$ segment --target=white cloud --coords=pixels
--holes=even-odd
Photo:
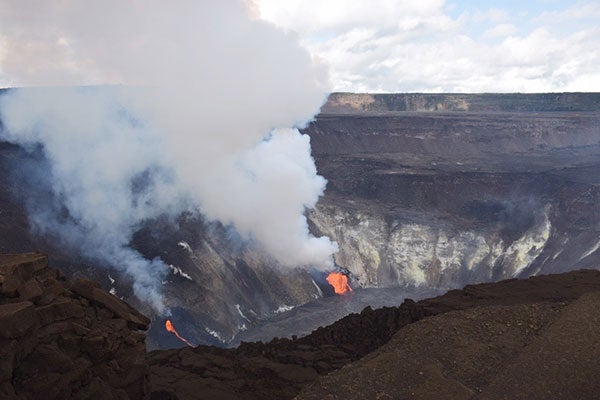
[[[322,60],[330,66],[330,75],[336,91],[401,92],[405,91],[490,92],[537,92],[579,90],[600,91],[600,69],[600,30],[596,27],[600,12],[600,4],[590,1],[559,9],[564,2],[547,3],[545,12],[535,12],[525,4],[505,9],[491,6],[487,9],[467,9],[454,18],[448,14],[451,7],[442,1],[398,1],[388,0],[356,1],[332,0],[256,0],[260,17],[282,27],[298,32],[301,42],[313,56]]]
[[[346,31],[355,27],[376,27],[383,30],[393,28],[411,19],[422,17],[430,19],[435,15],[444,17],[442,12],[443,0],[416,1],[410,0],[387,0],[365,1],[330,0],[321,1],[317,0],[258,0],[257,4],[262,18],[278,25],[301,33],[314,32],[326,30],[335,31]]]
[[[358,1],[342,0],[244,0],[255,5],[251,13],[284,29],[297,32],[300,41],[313,57],[329,65],[330,74],[335,90],[342,91],[561,91],[576,88],[599,91],[600,32],[596,26],[600,16],[600,2],[584,1],[570,5],[564,1],[553,1],[542,4],[546,11],[534,10],[530,3],[504,5],[500,2],[491,2],[488,8],[471,8],[443,1],[385,0]],[[7,37],[15,38],[14,31],[7,32],[7,26],[17,30],[20,24],[44,25],[51,15],[59,15],[60,6],[33,0],[26,0],[39,10],[17,23],[3,24],[0,34],[0,78],[3,85],[27,83],[36,84],[45,82],[59,70],[65,81],[56,84],[84,81],[88,83],[122,81],[121,76],[105,69],[100,73],[95,63],[84,57],[74,58],[71,49],[79,43],[72,43],[57,35],[51,43],[45,38],[19,35],[19,41],[6,41]],[[0,2],[0,23],[12,19]],[[137,76],[144,66],[128,66],[130,75]],[[121,34],[118,30],[109,34],[105,41],[115,40]],[[167,64],[171,56],[165,54],[155,62]],[[108,18],[120,21],[119,13]],[[14,76],[23,78],[15,81]]]
[[[495,38],[508,36],[516,33],[518,29],[514,25],[510,24],[499,24],[490,29],[486,30],[483,35],[484,38]]]
[[[508,20],[510,16],[508,12],[504,10],[496,8],[490,8],[492,9],[482,10],[478,9],[471,11],[467,11],[459,18],[472,21],[480,23],[487,22],[495,23],[495,24],[504,22]]]
[[[596,2],[590,2],[588,3],[583,3],[577,4],[565,10],[557,11],[546,11],[534,19],[535,23],[548,24],[554,24],[558,22],[578,20],[593,19],[596,23],[600,18],[600,3]]]

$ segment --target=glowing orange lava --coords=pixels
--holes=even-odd
[[[194,347],[191,343],[184,338],[180,336],[174,327],[171,321],[167,319],[165,323],[165,327],[167,331],[172,333],[179,339],[191,347]]]
[[[353,290],[349,285],[347,276],[339,272],[331,272],[326,279],[331,286],[333,287],[336,294],[343,294]]]

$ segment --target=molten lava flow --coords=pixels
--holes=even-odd
[[[331,286],[333,287],[336,294],[343,294],[349,291],[352,291],[352,288],[349,286],[347,276],[339,272],[331,272],[326,279]]]
[[[165,327],[167,331],[172,333],[179,339],[191,347],[194,347],[191,343],[184,338],[180,336],[174,327],[171,321],[167,319],[165,323]]]

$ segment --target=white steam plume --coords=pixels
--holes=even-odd
[[[206,216],[234,226],[242,234],[258,242],[284,266],[328,267],[337,246],[328,239],[311,237],[303,211],[314,206],[325,187],[325,180],[318,175],[310,151],[309,138],[292,127],[302,127],[318,110],[328,90],[326,74],[297,43],[296,38],[265,23],[249,19],[243,4],[237,1],[70,1],[53,2],[20,0],[0,3],[0,79],[13,86],[116,84],[127,85],[78,88],[38,88],[14,90],[0,97],[1,139],[28,146],[41,144],[51,169],[44,172],[61,207],[41,207],[29,204],[30,217],[37,230],[53,232],[88,255],[123,269],[135,279],[135,294],[162,312],[159,288],[160,276],[168,270],[160,259],[147,260],[128,246],[133,234],[143,221],[165,213],[173,215],[187,209],[200,210]]]

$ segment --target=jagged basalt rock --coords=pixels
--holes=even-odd
[[[71,286],[71,290],[75,293],[93,302],[102,306],[111,311],[120,318],[124,319],[133,327],[139,329],[147,330],[150,324],[150,320],[136,311],[136,310],[127,303],[119,300],[114,296],[100,288],[98,284],[88,280],[79,279]]]
[[[48,257],[39,253],[0,255],[0,399],[142,399],[148,397],[148,369],[145,356],[145,335],[137,329],[147,329],[150,321],[126,303],[105,292],[92,282],[79,280],[74,284],[69,283],[60,272],[48,267]]]
[[[35,319],[36,315],[32,302],[27,301],[24,302],[0,305],[0,338],[9,339],[19,337],[25,334],[32,325],[36,323]]]

